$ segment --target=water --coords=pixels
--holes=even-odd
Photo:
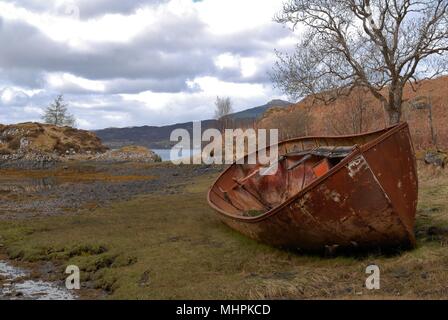
[[[72,300],[76,299],[76,296],[66,289],[51,282],[43,281],[27,280],[26,277],[30,274],[24,270],[12,266],[6,262],[0,260],[0,278],[2,279],[0,282],[0,299],[21,300]]]
[[[162,161],[173,161],[191,157],[197,155],[201,153],[201,150],[197,149],[193,149],[189,150],[185,149],[179,150],[175,156],[171,158],[171,149],[151,149],[162,158]]]

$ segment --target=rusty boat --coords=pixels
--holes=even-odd
[[[407,122],[366,134],[330,137],[322,136],[298,138],[281,142],[278,148],[278,169],[274,175],[261,175],[261,165],[235,163],[222,173],[210,189],[208,195],[208,202],[225,224],[251,238],[271,245],[309,251],[319,251],[331,248],[379,248],[390,247],[409,248],[415,245],[414,226],[417,203],[418,185],[415,155]]]

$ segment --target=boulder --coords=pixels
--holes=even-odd
[[[88,131],[67,127],[61,127],[52,125],[28,122],[30,123],[25,123],[9,125],[0,125],[0,168],[18,168],[29,169],[48,168],[60,161],[64,161],[70,157],[77,156],[87,156],[93,153],[105,153],[108,149],[94,133]]]
[[[425,154],[424,160],[426,164],[428,164],[444,168],[447,165],[448,161],[448,154],[444,152],[440,151],[430,151]]]

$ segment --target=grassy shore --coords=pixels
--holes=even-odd
[[[342,256],[331,258],[314,255],[304,255],[266,246],[247,239],[223,225],[208,206],[205,197],[207,189],[217,173],[206,173],[199,176],[193,176],[180,185],[179,193],[161,192],[139,195],[129,200],[113,202],[109,205],[75,214],[18,220],[0,221],[0,241],[6,254],[17,262],[40,263],[50,261],[57,267],[56,276],[63,280],[65,267],[72,264],[80,266],[83,286],[94,288],[107,292],[106,298],[129,299],[191,299],[320,298],[377,299],[390,298],[448,298],[448,173],[430,168],[421,168],[420,173],[420,197],[416,231],[418,244],[414,250],[385,255],[377,252],[359,256]],[[371,264],[377,264],[381,270],[381,290],[371,291],[365,289],[365,268]]]

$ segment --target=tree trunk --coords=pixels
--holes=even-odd
[[[435,132],[433,123],[432,108],[432,99],[430,99],[430,101],[428,109],[429,109],[428,112],[429,123],[431,132],[431,138],[433,146],[435,146],[437,150],[437,138]]]
[[[399,110],[393,109],[389,109],[391,110],[387,110],[387,111],[389,118],[389,125],[391,125],[391,126],[399,123],[401,119],[401,113]]]
[[[388,103],[385,108],[389,118],[389,125],[393,125],[398,124],[401,120],[402,113],[403,91],[402,89],[395,88],[391,88],[389,92],[389,99]]]

